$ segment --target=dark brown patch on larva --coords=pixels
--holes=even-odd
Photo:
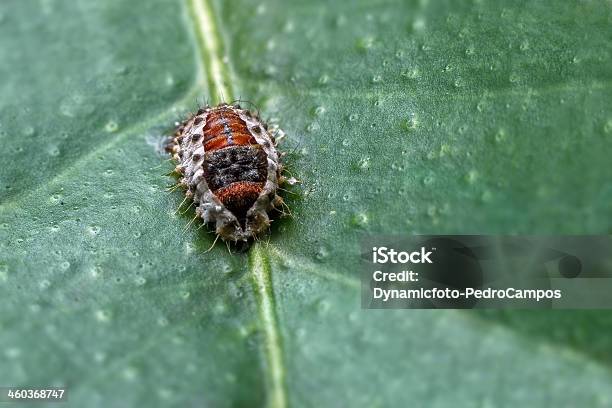
[[[234,146],[206,153],[203,165],[206,180],[213,193],[220,188],[229,187],[233,183],[241,181],[258,182],[265,182],[267,175],[267,158],[265,153],[260,146]]]

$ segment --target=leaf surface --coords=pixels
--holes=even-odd
[[[0,8],[0,138],[4,153],[0,176],[0,386],[69,386],[69,406],[284,406],[307,407],[459,406],[608,407],[612,402],[610,322],[606,312],[361,311],[358,276],[360,236],[379,233],[610,233],[612,225],[612,110],[612,10],[609,2],[355,2],[138,1],[5,2]],[[215,236],[196,226],[184,231],[194,214],[186,205],[177,213],[182,195],[164,191],[172,165],[160,150],[164,136],[180,118],[204,101],[247,99],[287,133],[288,167],[303,183],[285,195],[294,217],[275,221],[269,241],[255,244],[247,254],[228,254],[222,244],[206,253]]]

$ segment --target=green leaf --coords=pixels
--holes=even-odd
[[[358,274],[360,236],[378,233],[610,233],[612,229],[612,48],[612,9],[608,1],[553,2],[417,1],[368,2],[190,1],[8,1],[0,6],[0,131],[4,165],[0,169],[0,386],[68,386],[68,407],[136,406],[293,407],[465,406],[608,407],[612,404],[611,320],[606,312],[361,311]],[[193,216],[179,192],[165,192],[171,167],[160,147],[174,122],[205,101],[248,99],[287,133],[288,167],[303,183],[285,195],[294,217],[276,221],[268,241],[255,244],[247,254],[229,254],[222,243],[207,253],[215,237],[204,228],[185,228]]]

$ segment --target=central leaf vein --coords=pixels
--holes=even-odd
[[[263,248],[260,243],[255,243],[249,253],[249,269],[263,334],[263,351],[265,355],[265,359],[268,406],[274,408],[283,408],[287,406],[284,378],[285,374],[283,363],[283,355],[277,317],[275,310],[274,296],[271,277],[271,269],[268,255]],[[215,19],[212,8],[207,0],[190,0],[190,9],[202,58],[203,68],[206,72],[211,93],[211,102],[232,101],[231,77],[229,68],[223,53],[221,37]]]

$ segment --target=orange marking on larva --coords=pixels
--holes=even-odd
[[[226,147],[230,146],[228,143],[228,138],[223,135],[222,136],[218,136],[208,141],[204,144],[206,151],[212,151],[220,149]],[[252,136],[244,134],[233,135],[232,140],[233,141],[232,145],[257,145],[256,140]]]
[[[240,118],[238,114],[230,109],[225,109],[221,108],[209,113],[206,124],[203,129],[205,150],[210,151],[234,145],[240,145],[257,144],[256,140],[251,136],[245,122]]]
[[[235,182],[225,187],[219,189],[214,192],[217,197],[230,211],[240,217],[244,217],[247,211],[262,191],[264,183],[240,181],[241,182]]]

